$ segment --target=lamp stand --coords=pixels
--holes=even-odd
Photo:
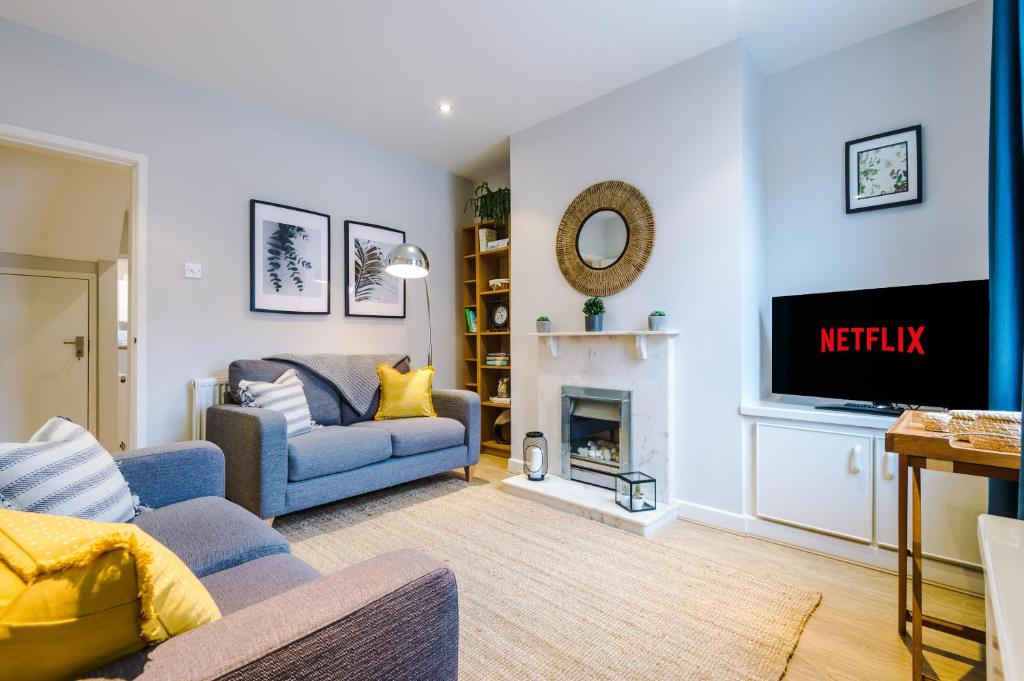
[[[426,304],[428,319],[428,349],[427,366],[433,366],[432,357],[432,330],[430,304],[429,286],[427,281],[428,277],[423,277],[426,297]]]

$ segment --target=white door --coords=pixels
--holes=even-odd
[[[51,416],[62,415],[82,425],[90,426],[89,287],[91,282],[85,278],[68,278],[0,272],[0,404],[0,441],[24,441]]]
[[[756,508],[759,517],[831,534],[870,544],[872,532],[871,438],[865,435],[758,423],[756,427]]]

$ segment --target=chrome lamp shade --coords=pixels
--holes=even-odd
[[[425,252],[419,247],[413,244],[404,243],[396,246],[390,253],[385,262],[385,271],[393,276],[404,279],[411,279],[427,277],[429,270],[429,260]]]

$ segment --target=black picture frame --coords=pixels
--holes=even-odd
[[[923,177],[924,173],[923,156],[922,125],[918,124],[853,140],[846,142],[844,151],[845,185],[845,205],[847,214],[853,214],[876,210],[919,204],[923,202]],[[915,149],[912,153],[908,148],[907,167],[908,198],[899,198],[895,193],[890,195],[892,199],[881,199],[876,195],[863,205],[858,205],[851,186],[851,168],[852,164],[851,153],[857,147],[869,142],[880,141],[890,137],[894,145],[900,138],[913,139]],[[889,145],[879,144],[879,148]],[[863,149],[855,152],[863,154]]]
[[[380,230],[400,235],[402,241],[394,243],[406,243],[406,234],[403,230],[358,220],[346,220],[344,224],[345,240],[345,260],[343,289],[345,300],[345,317],[399,319],[406,319],[406,280],[401,279],[401,313],[386,314],[362,312],[357,309],[361,302],[353,299],[353,292],[350,288],[350,278],[352,274],[352,258],[351,247],[354,237],[355,228],[365,228],[373,230]]]
[[[250,199],[250,311],[255,312],[285,314],[329,315],[331,310],[331,220],[330,215],[310,210],[273,202]],[[305,310],[262,307],[258,304],[256,254],[257,230],[257,210],[259,206],[290,211],[297,213],[310,215],[325,219],[324,238],[326,247],[324,251],[326,280],[324,300],[325,304],[325,310]]]

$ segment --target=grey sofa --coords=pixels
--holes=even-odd
[[[284,537],[249,512],[224,499],[224,460],[219,448],[204,442],[190,442],[114,455],[130,487],[151,510],[140,515],[134,522],[178,555],[203,582],[224,616],[161,644],[121,658],[80,678],[100,680],[199,681],[210,679],[417,679],[457,679],[458,609],[455,577],[447,567],[417,551],[401,549],[324,576],[292,554]]]
[[[291,367],[298,372],[313,418],[322,427],[288,439],[283,414],[272,410],[242,407],[234,403],[208,408],[206,437],[224,451],[227,473],[226,492],[227,498],[265,519],[461,468],[469,481],[480,454],[480,399],[475,393],[461,390],[433,390],[433,401],[438,417],[373,421],[380,399],[379,387],[366,415],[359,415],[331,384],[300,366],[271,360],[236,360],[229,365],[229,389],[236,396],[239,380],[273,381]],[[401,371],[408,371],[407,361],[396,367]]]

